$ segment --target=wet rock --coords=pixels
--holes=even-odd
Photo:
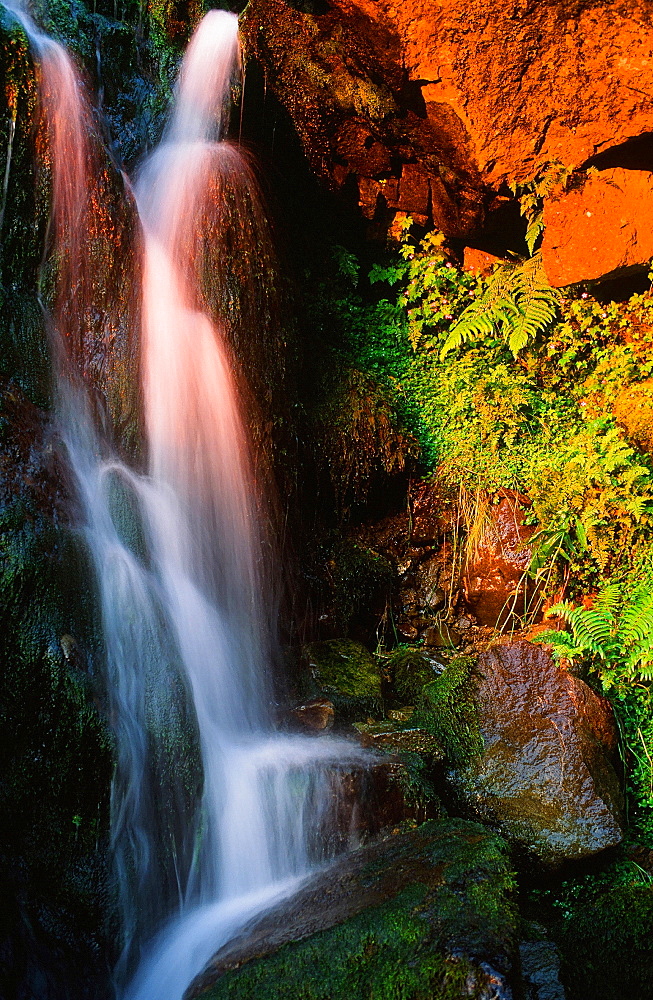
[[[108,948],[103,930],[108,904],[108,857],[104,850],[108,837],[110,784],[113,767],[110,736],[94,700],[85,651],[93,646],[93,622],[98,620],[90,571],[77,534],[68,528],[65,464],[46,417],[15,384],[0,384],[0,616],[3,626],[0,642],[0,703],[4,739],[0,743],[0,887],[4,911],[0,923],[0,996],[37,996],[46,1000],[104,998],[109,992]]]
[[[653,254],[653,174],[648,170],[624,169],[617,167],[589,175],[570,189],[562,190],[547,200],[544,211],[545,232],[542,245],[542,256],[547,277],[552,286],[561,286],[602,278],[616,277],[638,266],[644,270]]]
[[[364,646],[350,640],[340,639],[313,643],[303,648],[302,658],[308,674],[307,683],[314,692],[329,698],[333,702],[336,712],[345,719],[361,713],[375,713],[379,710],[381,699],[381,674],[375,659]]]
[[[439,743],[432,734],[423,729],[402,727],[395,724],[391,721],[384,722],[360,723],[353,724],[361,736],[361,745],[367,748],[377,748],[396,753],[417,753],[425,755],[434,760],[443,759],[444,755]]]
[[[345,856],[288,900],[251,924],[242,935],[219,952],[186,994],[190,998],[243,1000],[283,996],[289,1000],[359,1000],[387,996],[388,983],[406,1000],[427,996],[486,1000],[510,998],[516,914],[508,898],[512,883],[503,842],[479,825],[458,820],[431,821],[412,833],[401,835]]]
[[[497,495],[496,502],[486,506],[479,540],[468,556],[464,570],[463,581],[465,603],[481,626],[501,627],[524,612],[533,596],[533,583],[525,576],[533,554],[527,543],[535,530],[523,524],[529,504],[527,498],[513,490],[501,490]]]
[[[459,524],[459,512],[456,500],[446,488],[431,478],[418,483],[411,491],[410,498],[411,509],[410,528],[410,538],[413,546],[434,545]]]
[[[521,942],[519,947],[523,984],[524,996],[525,1000],[566,1000],[565,990],[560,980],[561,957],[556,945],[543,936],[538,940],[530,940]]]
[[[332,701],[325,698],[316,698],[291,710],[290,714],[299,724],[303,729],[312,732],[321,732],[328,731],[333,727],[335,716],[335,709]]]
[[[441,665],[431,656],[420,650],[412,649],[402,649],[394,652],[390,655],[385,663],[385,669],[390,679],[394,693],[403,702],[414,704],[421,694],[423,686],[433,680],[442,669]]]
[[[479,816],[499,823],[504,834],[550,863],[592,855],[622,841],[622,797],[614,763],[617,735],[609,703],[578,678],[561,669],[545,650],[523,640],[494,645],[480,655],[471,683],[482,749],[465,765],[456,769],[453,781],[469,806]]]

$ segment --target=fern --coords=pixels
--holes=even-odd
[[[551,644],[554,655],[572,660],[583,657],[596,660],[605,665],[600,671],[603,683],[606,689],[620,679],[653,680],[653,590],[642,586],[628,599],[623,598],[620,586],[606,586],[595,599],[593,607],[575,606],[565,600],[548,609],[547,616],[559,616],[569,624],[570,632],[547,631],[539,634],[533,641]]]
[[[442,358],[466,342],[482,339],[497,333],[503,338],[514,356],[541,332],[551,325],[555,319],[560,301],[559,293],[547,283],[540,254],[535,256],[518,265],[509,262],[500,266],[491,277],[483,294],[463,311],[457,322],[451,328],[441,351]]]

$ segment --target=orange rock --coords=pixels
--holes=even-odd
[[[464,247],[463,270],[484,276],[488,275],[492,272],[495,265],[504,262],[498,257],[489,253],[470,247]]]
[[[542,247],[543,261],[548,280],[556,287],[615,275],[635,266],[647,263],[653,255],[653,175],[649,171],[614,168],[588,175],[582,184],[547,200],[544,210],[545,232]]]
[[[535,529],[524,524],[528,499],[513,490],[501,490],[496,504],[488,506],[486,513],[486,524],[480,541],[469,555],[464,568],[463,581],[465,603],[480,625],[498,627],[515,620],[524,613],[533,595],[533,581],[526,575],[533,553],[527,544]]]
[[[347,18],[363,13],[373,22],[391,27],[400,41],[402,59],[410,80],[419,82],[428,118],[446,106],[456,115],[466,132],[480,169],[493,184],[506,179],[530,179],[541,165],[557,161],[575,168],[603,150],[653,129],[653,104],[649,95],[653,62],[653,29],[649,5],[638,0],[626,0],[620,3],[577,0],[572,11],[567,0],[533,4],[525,0],[446,0],[331,0]]]
[[[349,0],[331,0],[327,11],[318,15],[302,14],[284,0],[251,0],[241,20],[247,52],[264,63],[268,83],[290,114],[314,171],[335,188],[352,173],[365,190],[359,203],[366,217],[389,224],[395,211],[409,212],[453,237],[477,240],[497,206],[496,193],[510,182],[527,182],[557,163],[576,170],[595,160],[608,170],[586,184],[583,195],[599,198],[606,227],[601,240],[594,238],[599,229],[572,192],[551,205],[547,217],[554,231],[546,241],[549,277],[558,285],[613,273],[645,259],[649,244],[643,239],[650,217],[633,227],[632,205],[641,194],[648,213],[651,197],[644,174],[649,153],[632,142],[653,133],[653,105],[650,82],[653,69],[653,22],[650,4],[639,0],[549,0],[535,4],[529,0]],[[380,186],[391,180],[400,185],[397,200],[384,198]],[[615,171],[621,193],[606,190],[610,171]],[[582,250],[578,268],[572,268],[572,257]]]

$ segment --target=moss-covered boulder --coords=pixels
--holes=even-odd
[[[217,955],[188,993],[206,1000],[278,1000],[408,1000],[509,997],[516,918],[510,895],[513,884],[504,841],[479,825],[459,820],[431,821],[414,831],[348,855],[310,883],[293,898],[263,917]]]
[[[333,701],[336,711],[336,721],[354,718],[357,714],[378,714],[381,704],[381,674],[377,662],[369,651],[359,643],[344,638],[313,643],[303,648],[302,657],[306,671],[305,683],[310,695],[326,695]]]
[[[392,653],[385,663],[385,668],[390,678],[394,692],[401,703],[407,705],[415,705],[421,696],[422,690],[425,685],[436,679],[436,673],[432,660],[423,652],[416,649],[399,649]]]
[[[433,735],[443,750],[450,765],[455,768],[463,768],[482,753],[483,747],[475,699],[475,692],[472,677],[476,660],[472,657],[455,657],[445,668],[440,676],[432,680],[423,687],[416,712],[410,722],[420,725]]]
[[[481,653],[476,664],[465,658],[454,660],[440,678],[426,686],[420,710],[424,721],[438,737],[450,760],[449,778],[466,805],[478,818],[499,824],[503,834],[548,863],[589,856],[620,843],[622,836],[622,796],[615,768],[616,730],[609,703],[591,690],[584,682],[561,669],[544,649],[521,639],[496,643]]]

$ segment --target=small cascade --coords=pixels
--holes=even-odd
[[[230,244],[224,228],[234,215],[251,217],[253,234],[264,225],[251,171],[240,150],[225,139],[231,89],[240,61],[236,16],[212,10],[198,27],[182,63],[171,119],[159,146],[141,168],[134,188],[142,225],[141,352],[148,470],[140,475],[121,462],[95,425],[82,380],[75,375],[68,350],[57,350],[58,417],[84,513],[84,531],[95,569],[102,610],[110,716],[116,739],[116,766],[112,794],[112,843],[125,942],[115,977],[125,1000],[178,1000],[212,954],[254,915],[291,891],[313,870],[348,845],[338,795],[338,772],[365,764],[364,754],[343,741],[284,735],[275,731],[270,709],[270,671],[274,648],[273,610],[264,555],[269,550],[258,514],[260,504],[228,339],[231,313],[205,298],[203,271],[224,266],[207,245],[206,232],[218,232],[217,247]],[[61,47],[38,31],[27,14],[16,9],[41,65],[43,104],[49,128],[52,163],[54,237],[64,259],[52,322],[59,343],[70,341],[70,315],[84,315],[89,303],[78,302],[74,267],[81,267],[92,158],[87,145],[89,115],[73,65]]]

